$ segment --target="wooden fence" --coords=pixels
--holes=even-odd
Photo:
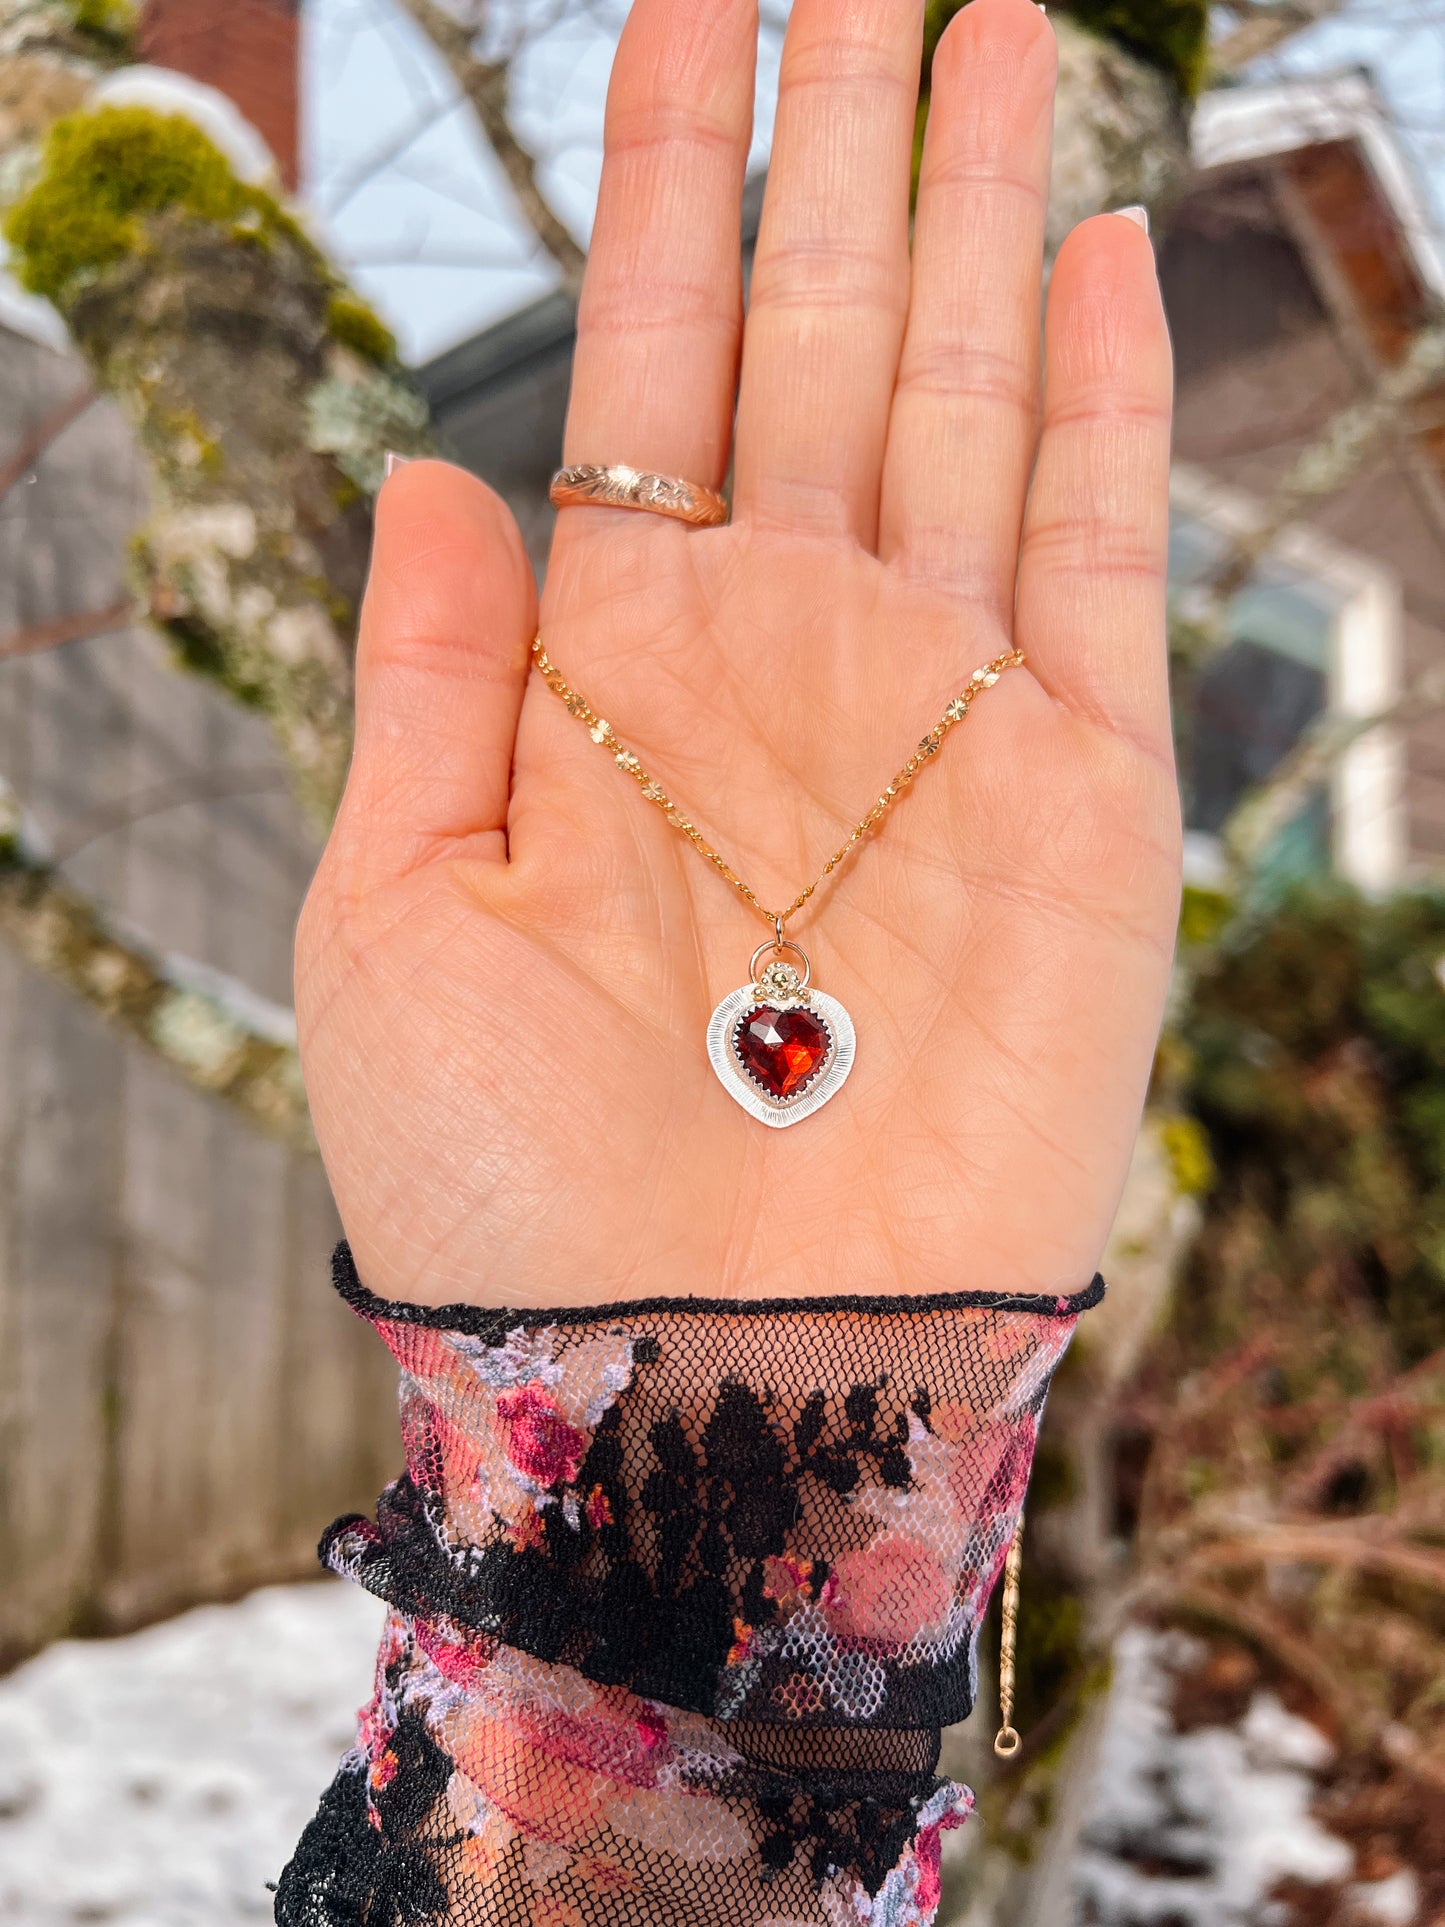
[[[319,1162],[285,1152],[111,1032],[80,1003],[0,951],[0,1664],[66,1632],[117,1630],[264,1582],[314,1572],[317,1534],[339,1510],[366,1508],[398,1465],[393,1368],[379,1343],[329,1292],[325,1262],[338,1229]],[[237,977],[262,998],[289,1004],[291,931],[314,856],[262,726],[200,680],[175,673],[152,636],[126,631],[0,660],[0,770],[30,807],[72,879],[154,943]],[[127,533],[141,504],[142,478],[123,422],[96,404],[0,500],[0,635],[116,600]],[[72,359],[0,331],[0,456],[84,378]]]

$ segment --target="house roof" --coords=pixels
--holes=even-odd
[[[1264,184],[1278,222],[1297,248],[1364,393],[1401,362],[1422,330],[1445,321],[1445,257],[1425,192],[1398,131],[1367,73],[1354,69],[1332,75],[1295,77],[1270,84],[1222,90],[1202,98],[1191,131],[1197,171],[1186,192],[1186,204],[1204,202],[1242,178]],[[1430,517],[1445,538],[1445,430],[1435,393],[1416,406],[1397,446]]]
[[[1428,202],[1397,129],[1367,72],[1353,69],[1326,76],[1298,76],[1277,82],[1219,90],[1201,97],[1194,116],[1190,138],[1196,167],[1200,175],[1245,164],[1296,157],[1309,150],[1344,145],[1352,148],[1390,213],[1423,289],[1445,300],[1445,253],[1436,234]]]

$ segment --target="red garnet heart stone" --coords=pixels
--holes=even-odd
[[[734,1047],[746,1071],[772,1098],[781,1101],[799,1096],[829,1055],[832,1041],[827,1025],[815,1013],[801,1006],[782,1011],[766,1005],[754,1007],[741,1018],[734,1034]]]

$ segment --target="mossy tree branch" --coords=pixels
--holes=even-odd
[[[170,640],[180,661],[267,716],[310,817],[324,827],[339,796],[350,753],[351,639],[369,545],[369,493],[380,481],[386,447],[417,453],[430,442],[424,406],[398,364],[391,335],[346,285],[270,190],[238,178],[229,161],[191,121],[138,107],[90,104],[87,91],[101,70],[61,7],[0,0],[0,99],[6,99],[42,59],[58,79],[45,97],[61,111],[44,129],[38,111],[0,126],[0,177],[13,185],[4,225],[16,274],[61,313],[100,390],[121,405],[151,466],[153,510],[132,547],[136,606]],[[51,24],[49,40],[36,39],[36,12]]]
[[[118,0],[7,0],[0,7],[0,67],[5,83],[0,90],[0,154],[9,154],[26,142],[38,140],[56,117],[77,107],[98,73],[129,63],[133,58],[133,9]]]
[[[111,930],[94,906],[65,883],[26,826],[16,796],[0,778],[0,934],[33,967],[78,996],[195,1087],[223,1099],[269,1136],[310,1153],[315,1149],[289,1013],[268,1011],[251,993],[202,968],[156,954]]]

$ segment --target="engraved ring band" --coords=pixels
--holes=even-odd
[[[700,528],[716,527],[728,520],[728,506],[722,494],[684,479],[635,470],[626,466],[583,464],[562,468],[553,476],[549,492],[551,503],[559,509],[579,506],[614,507],[658,514]]]

